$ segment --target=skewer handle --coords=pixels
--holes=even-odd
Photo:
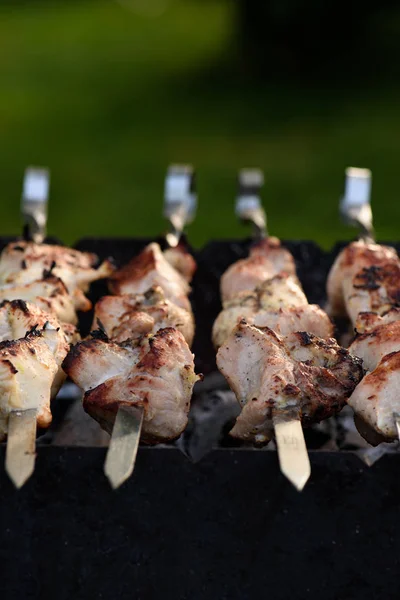
[[[239,219],[244,222],[248,222],[252,223],[254,230],[254,237],[259,238],[263,238],[267,236],[267,220],[265,211],[262,206],[260,196],[260,190],[264,183],[264,177],[262,171],[258,169],[243,169],[239,171],[238,180],[238,195],[236,201],[235,212]]]
[[[49,186],[49,181],[50,177],[48,169],[36,167],[28,167],[25,171],[21,204],[21,210],[24,226],[25,237],[32,240],[37,243],[42,243],[46,236],[47,214]]]
[[[134,468],[141,432],[144,412],[142,407],[127,406],[121,405],[118,410],[108,450],[104,467],[104,471],[110,482],[111,486],[115,489],[122,485],[132,474]]]
[[[374,241],[374,236],[372,212],[370,202],[371,183],[372,179],[371,171],[367,169],[348,167],[345,172],[346,177],[345,184],[345,191],[340,203],[340,213],[344,221],[349,225],[359,227],[361,231],[361,238],[367,242]]]
[[[188,165],[171,165],[168,170],[165,182],[164,207],[163,215],[170,223],[170,231],[166,236],[166,240],[171,247],[177,246],[186,225],[194,220],[197,208],[197,197],[195,191],[195,175],[193,167]]]

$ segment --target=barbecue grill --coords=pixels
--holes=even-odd
[[[217,400],[229,393],[223,379],[216,374],[215,351],[211,343],[211,326],[220,309],[219,280],[227,266],[247,254],[251,240],[218,240],[193,253],[198,265],[191,298],[196,320],[195,352],[197,371],[205,373],[205,381],[198,386],[193,402],[193,416],[187,431],[177,443],[154,448],[140,447],[134,476],[117,491],[111,490],[102,470],[105,448],[68,445],[56,445],[76,398],[64,398],[53,403],[57,416],[49,432],[38,440],[36,471],[21,491],[15,490],[3,471],[4,449],[1,458],[2,574],[0,588],[5,598],[128,598],[220,598],[244,600],[267,594],[275,599],[298,598],[361,598],[398,597],[399,545],[400,540],[398,455],[392,451],[369,469],[357,454],[361,448],[346,432],[345,423],[338,420],[334,430],[315,427],[305,431],[313,475],[302,494],[298,494],[280,472],[274,450],[248,448],[229,437],[221,419],[221,430],[213,437],[214,449],[197,448],[200,423],[195,410],[205,419],[220,407]],[[313,242],[290,241],[283,243],[294,255],[299,277],[310,302],[324,305],[326,275],[342,243],[326,253]],[[137,239],[83,239],[76,242],[76,249],[94,252],[102,259],[112,255],[119,264],[124,264],[151,240]],[[104,282],[96,282],[90,291],[93,303],[105,292]],[[89,332],[92,314],[82,316],[80,325],[83,334]]]

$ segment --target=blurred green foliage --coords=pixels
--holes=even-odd
[[[2,196],[1,234],[19,232],[19,203],[23,170],[27,164],[48,165],[52,172],[49,232],[69,243],[84,235],[156,235],[165,227],[161,213],[165,170],[170,162],[192,162],[198,171],[199,212],[190,230],[190,241],[199,246],[210,238],[241,236],[245,233],[233,214],[237,168],[256,165],[264,170],[266,182],[263,194],[271,232],[285,238],[311,238],[327,247],[339,238],[349,238],[355,233],[340,224],[336,210],[343,185],[343,169],[350,164],[373,169],[373,206],[379,238],[398,239],[400,151],[400,88],[389,81],[380,81],[375,72],[361,83],[345,78],[323,83],[246,77],[239,66],[236,4],[230,1],[179,0],[61,1],[56,2],[7,4],[0,9],[0,177]]]

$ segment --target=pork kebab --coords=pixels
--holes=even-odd
[[[348,400],[356,415],[355,421],[358,429],[365,439],[374,445],[380,441],[392,441],[399,438],[395,415],[400,412],[400,401],[398,397],[398,387],[400,380],[400,261],[395,249],[361,240],[349,244],[338,256],[330,272],[327,283],[329,306],[332,316],[347,316],[354,328],[356,335],[349,348],[350,353],[361,358],[367,373]]]
[[[275,433],[277,441],[281,469],[298,489],[302,489],[310,474],[310,467],[300,423],[308,425],[335,414],[341,409],[362,375],[361,361],[354,358],[334,341],[332,323],[326,314],[317,305],[309,305],[297,277],[294,259],[276,238],[263,238],[254,245],[248,257],[233,264],[221,278],[221,292],[223,308],[213,327],[213,341],[218,350],[217,365],[237,397],[242,410],[230,435],[257,444],[267,444]]]
[[[265,443],[271,439],[273,432],[271,409],[276,395],[276,406],[283,408],[285,403],[298,409],[305,424],[316,422],[335,414],[343,407],[347,397],[361,377],[361,362],[355,359],[333,339],[333,326],[327,314],[317,305],[309,305],[294,270],[291,274],[281,272],[268,279],[252,292],[243,292],[226,302],[214,325],[213,336],[215,345],[220,347],[217,357],[218,366],[234,390],[242,407],[242,411],[231,434],[247,441]],[[246,259],[240,261],[237,277],[242,273],[247,282],[252,277],[246,270]],[[274,256],[277,252],[277,241],[264,240],[260,243],[266,249],[271,244]],[[248,261],[250,274],[253,263],[251,255]],[[267,254],[266,265],[274,260]],[[282,257],[278,257],[278,264],[282,264]],[[226,280],[223,275],[221,288]],[[288,372],[295,373],[288,378]],[[276,262],[271,271],[275,272]],[[284,248],[281,253],[288,254]],[[229,270],[234,271],[235,264]]]
[[[33,458],[36,426],[47,428],[51,422],[50,402],[55,397],[65,378],[61,365],[72,343],[80,339],[76,327],[78,310],[87,310],[92,306],[84,294],[91,282],[112,273],[113,268],[109,260],[96,269],[97,257],[65,247],[18,240],[7,245],[0,256],[0,351],[3,369],[0,409],[0,436],[3,441],[10,434],[7,444],[6,467],[10,476],[19,488],[33,472],[34,458],[30,461],[26,449],[21,453],[13,441],[22,435],[19,429],[23,422],[25,428],[24,443],[28,444],[28,438],[32,440],[33,449],[31,453]]]
[[[198,378],[194,370],[194,357],[190,350],[194,332],[194,321],[189,298],[190,284],[196,265],[193,258],[181,243],[163,252],[158,244],[152,243],[109,279],[109,289],[115,295],[103,297],[95,307],[94,326],[99,328],[92,333],[91,339],[77,344],[64,361],[63,368],[84,392],[83,407],[101,426],[112,435],[105,465],[105,472],[114,488],[122,484],[133,472],[139,438],[148,445],[177,439],[186,426],[193,387]],[[179,211],[178,224],[184,225],[183,206],[179,202],[175,205]],[[173,239],[179,242],[178,229],[175,222]]]
[[[398,439],[400,430],[400,402],[397,395],[397,383],[399,379],[400,351],[399,325],[400,313],[400,260],[394,248],[375,243],[370,202],[371,172],[366,169],[348,168],[346,172],[346,188],[341,204],[341,212],[347,222],[360,228],[362,233],[360,239],[347,245],[338,255],[330,271],[327,282],[328,309],[333,317],[347,317],[354,329],[356,336],[349,349],[352,354],[361,358],[367,373],[348,400],[355,413],[355,423],[362,436],[374,446],[383,441],[391,441]]]

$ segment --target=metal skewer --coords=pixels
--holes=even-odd
[[[170,222],[170,230],[166,235],[166,241],[170,247],[175,247],[178,245],[183,232],[186,225],[193,221],[196,213],[197,205],[197,197],[195,191],[195,174],[192,166],[186,165],[171,165],[168,170],[165,182],[164,207],[163,215]]]
[[[372,175],[370,169],[349,167],[345,171],[346,178],[345,183],[345,192],[340,204],[340,213],[344,221],[350,225],[358,227],[360,231],[359,239],[367,243],[375,243],[375,235],[373,225],[373,219],[370,198]],[[400,416],[397,412],[392,414],[395,422],[399,441],[400,439]],[[368,451],[364,454],[366,465],[370,462]],[[371,452],[374,452],[376,455],[376,450],[372,448]]]
[[[36,453],[35,452],[37,420],[37,409],[32,409],[11,411],[9,419],[5,466],[7,473],[17,488],[22,487],[32,474],[34,470]],[[49,170],[40,168],[30,167],[25,170],[21,207],[25,237],[39,243],[43,241],[46,234],[47,210],[49,183]]]
[[[375,242],[372,213],[370,202],[371,178],[371,170],[362,168],[348,167],[345,171],[346,178],[345,183],[345,191],[340,203],[340,213],[344,221],[349,225],[358,227],[360,230],[360,239],[368,243]]]
[[[104,471],[110,482],[111,486],[115,489],[122,485],[133,473],[139,444],[144,416],[144,410],[142,406],[137,407],[121,405],[118,409],[104,466]],[[179,243],[185,226],[194,219],[197,205],[197,200],[194,191],[194,172],[191,166],[170,166],[167,172],[165,187],[164,215],[169,221],[171,228],[166,235],[166,241],[170,247],[176,247]]]
[[[253,226],[253,237],[256,239],[261,239],[268,236],[267,229],[267,220],[266,213],[262,205],[260,197],[260,191],[264,183],[264,179],[263,172],[258,169],[240,169],[238,176],[238,195],[236,201],[235,212],[239,219],[245,223],[251,223]]]
[[[49,183],[49,170],[44,168],[34,167],[28,167],[25,171],[21,204],[21,211],[23,220],[25,237],[37,243],[42,243],[46,236],[47,214]]]
[[[281,472],[285,475],[298,491],[301,491],[310,477],[311,469],[303,432],[299,411],[293,407],[286,409],[273,409],[273,423]],[[238,196],[236,202],[235,211],[240,220],[253,225],[253,237],[258,240],[268,237],[267,228],[267,216],[261,202],[260,191],[264,183],[264,177],[262,171],[258,169],[241,169],[238,176]]]

